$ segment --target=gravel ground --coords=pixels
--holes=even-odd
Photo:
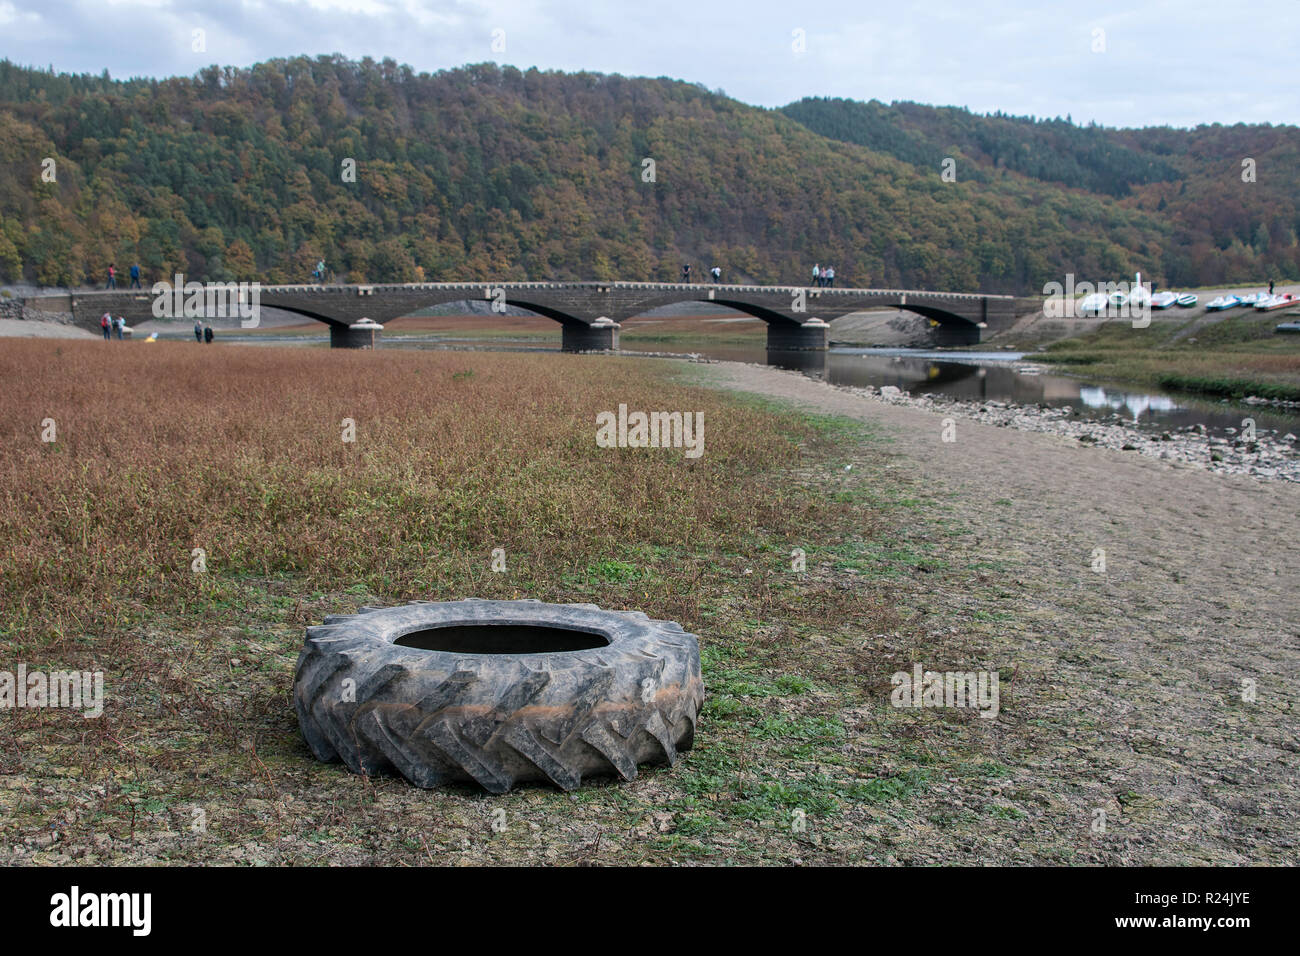
[[[1118,421],[1080,419],[1072,406],[1042,407],[995,401],[965,402],[927,395],[914,396],[893,386],[845,389],[853,393],[893,404],[934,412],[944,416],[957,416],[998,427],[1055,434],[1078,442],[1121,451],[1134,452],[1162,460],[1194,465],[1224,474],[1247,474],[1259,478],[1300,482],[1300,452],[1295,434],[1259,428],[1252,437],[1240,429],[1229,429],[1228,435],[1210,435],[1204,426],[1189,426],[1162,431],[1134,427]],[[1243,412],[1243,425],[1250,413]]]
[[[98,338],[95,334],[76,326],[54,322],[49,322],[13,319],[0,319],[0,338],[9,337],[77,338],[75,339]]]
[[[996,571],[964,580],[939,574],[920,594],[901,589],[899,599],[929,613],[932,629],[944,622],[980,634],[993,650],[1017,662],[991,733],[1022,802],[1038,802],[1043,812],[1021,821],[1014,838],[991,832],[971,857],[1006,862],[1037,858],[1065,841],[1064,828],[1086,835],[1077,862],[1215,864],[1300,863],[1300,729],[1296,716],[1300,654],[1300,485],[1211,472],[1197,465],[1086,445],[1068,437],[955,418],[955,441],[943,442],[943,411],[897,404],[771,368],[720,362],[700,369],[706,381],[878,426],[892,441],[900,472],[912,475],[924,494],[921,514],[970,530],[944,543],[953,567],[979,558]],[[923,833],[902,837],[912,859],[925,859]],[[1098,810],[1104,812],[1108,830],[1097,833]]]

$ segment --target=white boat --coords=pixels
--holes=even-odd
[[[1149,290],[1141,283],[1141,273],[1136,273],[1134,282],[1127,291],[1116,290],[1109,292],[1096,292],[1086,296],[1076,304],[1075,315],[1094,315],[1116,314],[1127,306],[1131,309],[1144,307],[1150,300]],[[1113,286],[1117,283],[1106,283]]]
[[[1184,293],[1177,296],[1177,303],[1180,307],[1187,308],[1195,306],[1198,300],[1198,295],[1191,293]]]
[[[1260,293],[1253,293],[1238,297],[1239,299],[1239,305],[1247,307],[1254,307],[1262,297],[1266,297],[1266,294]]]
[[[1178,297],[1176,293],[1168,291],[1164,291],[1155,294],[1151,296],[1150,304],[1153,308],[1160,309],[1166,309],[1172,306],[1176,303]]]
[[[1206,309],[1215,311],[1238,307],[1242,304],[1241,298],[1235,295],[1220,295],[1206,305]]]
[[[1105,293],[1093,293],[1083,298],[1076,307],[1076,314],[1083,315],[1101,315],[1109,310],[1110,300]]]
[[[1300,296],[1290,293],[1278,294],[1271,297],[1266,297],[1261,301],[1256,303],[1255,308],[1260,311],[1269,311],[1290,306],[1300,305]]]

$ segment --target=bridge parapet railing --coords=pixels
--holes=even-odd
[[[473,282],[375,283],[337,285],[321,285],[312,283],[261,285],[261,291],[273,293],[351,294],[363,290],[368,294],[388,292],[443,292],[464,290],[479,298],[495,288],[553,291],[650,291],[679,292],[709,290],[741,295],[788,294],[801,290],[819,297],[847,298],[852,297],[909,297],[953,300],[1014,299],[1010,295],[986,293],[963,293],[928,290],[881,289],[849,287],[824,287],[796,284],[767,286],[734,284],[613,281],[609,282],[589,281],[562,282],[540,281],[504,281],[486,280]]]

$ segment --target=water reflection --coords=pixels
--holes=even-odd
[[[1089,408],[1102,409],[1110,409],[1138,423],[1147,412],[1160,412],[1165,413],[1178,411],[1180,407],[1172,398],[1162,395],[1134,394],[1096,386],[1080,386],[1079,391],[1079,400]]]
[[[942,395],[969,402],[1011,402],[1024,405],[1071,406],[1079,417],[1095,419],[1114,417],[1135,424],[1163,428],[1202,424],[1214,431],[1242,427],[1242,419],[1249,414],[1260,428],[1274,428],[1282,432],[1300,430],[1300,415],[1265,409],[1246,410],[1226,404],[1137,389],[1084,382],[1077,379],[1027,370],[1013,364],[1020,353],[919,353],[896,349],[835,349],[828,352],[767,351],[766,364],[799,372],[835,385],[882,387],[892,385],[915,395]],[[762,362],[759,350],[749,356],[708,354],[712,357]]]
[[[824,379],[826,375],[828,352],[824,351],[767,349],[766,354],[766,364],[786,370],[801,372],[813,378]]]

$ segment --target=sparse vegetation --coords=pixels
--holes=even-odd
[[[1042,353],[1033,355],[1033,360],[1059,365],[1063,371],[1082,369],[1088,377],[1167,388],[1210,396],[1237,399],[1252,395],[1269,399],[1300,401],[1300,343],[1293,337],[1276,335],[1273,330],[1282,319],[1278,313],[1257,314],[1249,311],[1194,329],[1169,321],[1154,322],[1146,329],[1134,329],[1125,321],[1108,322],[1087,334],[1053,343]]]
[[[812,568],[828,568],[841,535],[872,536],[879,516],[849,495],[824,495],[811,478],[833,447],[825,423],[664,380],[664,366],[587,357],[253,349],[192,350],[179,344],[112,350],[90,343],[13,343],[0,359],[11,400],[0,434],[0,594],[2,639],[13,661],[104,670],[109,704],[101,721],[57,711],[14,711],[0,726],[0,773],[24,782],[0,830],[6,848],[58,827],[62,851],[77,859],[320,862],[344,858],[393,861],[457,849],[483,796],[466,788],[426,793],[393,779],[365,780],[311,758],[287,700],[303,626],[362,604],[474,596],[596,602],[678,620],[702,637],[709,695],[696,750],[675,771],[648,771],[631,786],[598,785],[573,796],[529,788],[496,803],[521,819],[540,803],[578,829],[596,824],[607,835],[604,852],[627,859],[724,858],[717,837],[755,860],[781,854],[749,831],[756,822],[788,830],[792,810],[831,817],[859,804],[904,800],[925,783],[906,766],[882,770],[852,757],[855,745],[841,710],[863,704],[863,688],[827,657],[825,643],[847,647],[858,634],[892,634],[901,623],[878,584],[863,578],[848,588],[823,571],[798,582],[787,570],[791,541],[804,542]],[[593,445],[595,411],[619,404],[704,410],[707,455],[693,462],[672,451],[602,450]],[[377,808],[396,802],[428,843],[388,840]],[[519,859],[532,848],[500,840],[492,858]],[[196,807],[207,813],[207,835],[191,839],[188,817]],[[57,442],[41,443],[38,424],[47,417],[57,422]],[[491,573],[491,550],[506,552],[507,574]],[[191,570],[193,548],[206,551],[206,574]],[[356,422],[356,442],[341,440],[345,417]],[[650,825],[650,843],[630,836]]]
[[[1044,524],[1011,543],[989,537],[1023,498],[959,497],[914,466],[908,435],[696,386],[719,367],[576,356],[122,346],[18,342],[0,354],[0,378],[13,385],[0,431],[0,639],[12,664],[104,670],[109,702],[100,720],[58,710],[8,710],[0,726],[0,857],[19,863],[716,863],[1186,860],[1187,843],[1156,838],[1187,815],[1185,805],[1125,799],[1113,842],[1096,842],[1087,823],[1120,779],[1143,793],[1157,791],[1164,761],[1132,768],[1132,734],[1110,732],[1096,701],[1128,702],[1134,663],[1117,682],[1092,670],[1115,646],[1095,636],[1102,595],[1070,584],[1073,571],[1034,552]],[[707,697],[694,747],[674,769],[646,768],[633,783],[593,782],[570,794],[531,786],[497,798],[463,786],[423,792],[397,777],[365,778],[311,758],[287,699],[304,626],[364,604],[469,596],[592,602],[677,620],[700,636]],[[634,406],[704,410],[706,455],[692,462],[672,451],[595,448],[594,413],[624,400]],[[1001,685],[1000,718],[986,721],[967,711],[891,707],[892,674],[925,668],[997,671]],[[1258,818],[1266,835],[1245,848],[1220,831],[1194,859],[1279,860],[1288,852],[1289,819]],[[1283,739],[1285,712],[1259,719],[1260,739]],[[191,571],[192,548],[208,550],[208,572]],[[58,422],[57,442],[38,440],[45,417]],[[492,548],[505,549],[507,572],[491,573]],[[1143,694],[1166,688],[1159,673],[1142,676]],[[357,422],[357,442],[341,442],[342,418]],[[807,571],[791,573],[792,548],[805,550]],[[1147,600],[1124,597],[1126,615]]]

